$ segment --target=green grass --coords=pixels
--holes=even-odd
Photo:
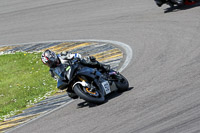
[[[52,79],[48,71],[50,69],[45,65],[43,64],[40,58],[41,57],[41,53],[31,53],[15,52],[17,53],[13,54],[0,55],[0,90],[0,120],[4,120],[6,118],[18,113],[24,109],[41,100],[47,97],[47,95],[51,95],[56,92],[56,81]]]

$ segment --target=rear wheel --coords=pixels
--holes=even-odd
[[[129,85],[128,81],[122,74],[118,74],[118,76],[119,76],[117,81],[115,81],[116,87],[119,89],[117,90],[122,92],[125,91],[129,89]]]
[[[81,98],[87,101],[92,103],[99,104],[104,103],[105,99],[105,98],[101,92],[96,88],[91,88],[85,87],[80,84],[76,84],[73,89],[74,89],[74,92]]]

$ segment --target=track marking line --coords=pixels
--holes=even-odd
[[[48,49],[52,50],[56,50],[61,48],[63,46],[71,44],[72,43],[66,42],[53,46],[40,50],[41,51],[43,52],[44,51]]]
[[[109,61],[109,59],[114,59],[115,58],[116,59],[118,57],[123,57],[123,54],[121,53],[119,54],[118,54],[111,56],[100,58],[96,60],[101,61]]]
[[[91,55],[97,58],[102,58],[100,57],[108,56],[115,53],[123,53],[118,49],[113,49],[109,50],[102,52]]]
[[[5,47],[0,47],[0,52],[1,52],[12,49],[15,47],[13,46],[3,46]]]
[[[13,124],[9,124],[0,126],[0,131],[2,131],[8,128],[10,128],[18,125],[22,123],[15,123]]]
[[[87,46],[92,44],[90,43],[80,43],[82,44],[78,44],[72,47],[67,47],[62,49],[62,51],[70,51],[70,50],[82,47]]]

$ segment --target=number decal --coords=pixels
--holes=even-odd
[[[102,85],[107,95],[108,94],[111,92],[109,83],[107,82],[109,81],[106,81],[102,83]]]

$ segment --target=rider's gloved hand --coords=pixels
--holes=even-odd
[[[93,62],[97,61],[95,60],[97,59],[93,56],[90,56],[90,60]]]

